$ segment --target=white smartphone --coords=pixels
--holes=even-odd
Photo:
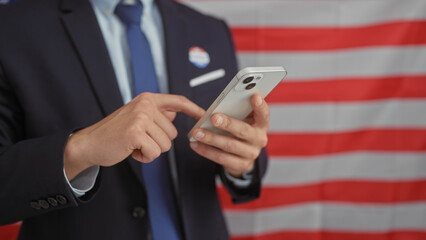
[[[213,126],[210,121],[211,116],[216,113],[221,113],[234,118],[242,120],[246,118],[252,111],[252,107],[250,101],[251,97],[256,93],[260,94],[264,98],[283,80],[287,73],[283,67],[279,66],[275,67],[251,67],[245,68],[239,71],[227,86],[211,105],[202,117],[194,126],[188,134],[189,141],[196,141],[192,136],[193,129],[202,128],[218,133],[227,134],[227,133]]]

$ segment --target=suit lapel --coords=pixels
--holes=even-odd
[[[105,43],[95,15],[89,1],[85,0],[63,0],[61,8],[63,13],[61,17],[67,31],[83,64],[96,96],[99,104],[105,116],[111,113],[118,108],[123,105],[123,103],[115,75]]]
[[[165,46],[169,88],[170,93],[188,96],[190,92],[189,85],[189,65],[187,64],[188,60],[188,50],[187,35],[185,27],[185,23],[178,11],[172,0],[158,0],[157,2],[162,16],[166,46]]]
[[[169,92],[172,94],[182,95],[188,97],[190,93],[189,82],[189,77],[188,52],[188,44],[187,39],[186,24],[180,13],[172,0],[156,0],[157,3],[162,16],[163,24],[164,28],[166,60],[167,67]],[[174,124],[178,129],[188,125],[188,118],[182,114],[178,114],[174,121]],[[180,133],[174,141],[174,146],[183,146],[188,145],[186,134]],[[173,177],[178,177],[176,168],[179,168],[179,162],[174,158],[175,162],[170,164]],[[182,156],[179,151],[186,151],[179,147],[174,149],[175,156]],[[179,183],[178,179],[174,179],[175,184]],[[175,185],[176,191],[180,188],[176,185]]]
[[[166,59],[168,74],[169,93],[181,95],[190,98],[190,88],[189,84],[190,74],[190,67],[188,57],[188,51],[189,49],[187,36],[188,36],[186,28],[187,24],[183,18],[172,0],[157,0],[158,5],[162,16],[166,46]],[[191,152],[186,134],[182,129],[189,129],[189,118],[182,114],[178,114],[174,121],[174,124],[180,133],[174,141],[174,146],[180,146],[174,148],[174,162],[170,163],[171,172],[177,198],[178,212],[182,219],[181,224],[182,233],[184,236],[190,227],[187,220],[188,214],[185,214],[185,207],[188,203],[179,192],[184,188],[182,178],[185,173],[182,161],[177,160],[177,156],[187,156],[188,152]]]

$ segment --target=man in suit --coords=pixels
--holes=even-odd
[[[163,152],[169,152],[170,175],[173,180],[173,193],[177,219],[176,223],[180,239],[225,239],[229,237],[215,190],[215,176],[219,175],[236,203],[256,199],[260,193],[260,182],[266,167],[266,156],[262,148],[266,145],[269,116],[269,107],[259,95],[252,98],[253,114],[247,121],[241,121],[222,115],[215,115],[211,120],[217,127],[229,132],[229,137],[198,129],[192,134],[199,142],[189,144],[186,134],[214,99],[236,72],[236,62],[229,30],[223,22],[200,14],[178,3],[168,0],[158,0],[151,4],[160,18],[160,40],[163,36],[164,43],[159,46],[165,57],[153,60],[163,66],[163,70],[156,69],[159,77],[167,80],[161,93],[142,93],[131,100],[126,98],[126,87],[120,81],[128,63],[118,60],[108,36],[108,28],[103,25],[102,14],[109,15],[111,11],[104,0],[23,0],[0,9],[0,225],[23,220],[19,239],[151,239],[151,224],[146,187],[151,183],[142,177],[141,164],[152,162]],[[189,86],[190,79],[220,69],[226,73],[220,78],[194,87]],[[208,55],[208,63],[201,66],[188,59],[194,46],[202,48]],[[246,173],[250,173],[250,178],[244,179]],[[126,46],[118,52],[125,52]]]

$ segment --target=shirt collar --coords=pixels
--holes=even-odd
[[[144,13],[150,12],[152,8],[153,2],[155,0],[90,0],[93,5],[100,10],[103,14],[108,15],[113,14],[113,12],[118,3],[122,1],[126,3],[132,4],[133,2],[138,1],[142,3],[144,7]]]

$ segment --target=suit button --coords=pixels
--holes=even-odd
[[[55,199],[51,197],[50,196],[47,200],[50,204],[50,205],[54,207],[58,206],[58,201]]]
[[[144,208],[140,207],[135,207],[133,210],[132,214],[134,218],[143,218],[146,214],[146,212]]]
[[[65,196],[61,195],[57,195],[56,198],[57,201],[62,205],[68,204],[66,203],[68,202]]]
[[[31,203],[30,201],[30,206],[34,209],[38,210],[42,208],[41,207],[39,203],[34,201],[32,201]]]
[[[41,207],[45,209],[49,208],[49,205],[47,201],[45,200],[39,200],[38,202]]]

